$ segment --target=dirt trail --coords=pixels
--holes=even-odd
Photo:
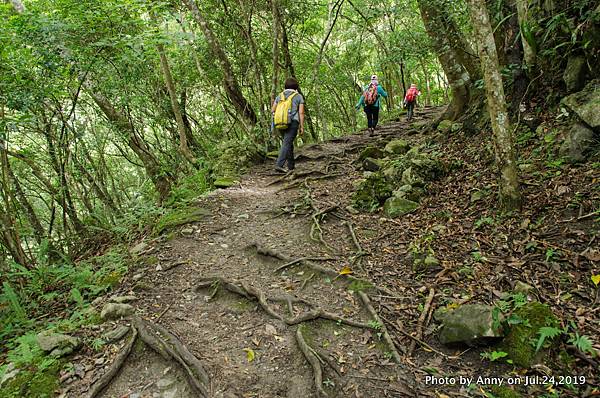
[[[200,361],[210,377],[210,397],[316,397],[320,370],[324,392],[332,397],[386,397],[419,396],[419,384],[403,364],[394,362],[407,349],[393,336],[395,347],[390,347],[382,321],[373,318],[359,292],[367,293],[376,312],[384,304],[381,297],[397,295],[400,278],[388,278],[402,270],[374,271],[369,259],[369,244],[386,235],[386,222],[375,215],[354,215],[347,211],[353,182],[363,174],[353,164],[362,148],[369,143],[414,134],[403,120],[380,127],[372,137],[360,133],[300,150],[296,174],[283,176],[274,173],[270,162],[252,168],[235,187],[213,192],[200,200],[197,205],[211,212],[204,219],[179,228],[172,239],[159,238],[141,255],[147,266],[134,271],[137,280],[125,284],[125,292],[137,283],[135,307],[139,315],[167,327]],[[119,374],[100,397],[195,397],[183,371],[174,362],[166,361],[140,342],[134,349]],[[266,296],[268,307],[263,307],[252,297],[244,297],[226,289],[225,281],[256,289]],[[338,272],[348,265],[360,281],[321,272],[310,263]],[[78,397],[103,373],[100,369],[69,392]],[[327,315],[295,324],[294,317],[316,313],[319,309]],[[304,257],[316,258],[309,263],[299,262],[278,270],[287,261]],[[429,108],[415,120],[422,124],[436,112]],[[206,283],[198,290],[203,281],[214,277],[223,279],[221,283]],[[299,337],[309,346],[306,355],[300,350]],[[263,254],[267,249],[282,257]],[[381,291],[365,282],[370,280]],[[324,319],[333,314],[337,320]],[[275,311],[270,316],[265,308]],[[414,142],[417,136],[407,137]],[[350,326],[353,320],[360,325]]]

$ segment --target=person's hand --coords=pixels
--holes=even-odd
[[[304,134],[304,126],[300,126],[299,133],[300,136],[303,136]]]

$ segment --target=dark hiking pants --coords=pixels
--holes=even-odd
[[[293,120],[287,130],[282,130],[281,133],[283,138],[283,142],[280,151],[276,164],[279,167],[283,167],[287,160],[287,167],[290,171],[295,168],[294,153],[294,141],[296,137],[298,131],[299,125],[299,121]]]
[[[367,116],[368,128],[374,128],[376,127],[378,122],[379,108],[372,105],[364,106],[364,110]]]
[[[407,102],[407,120],[411,120],[414,115],[414,109],[417,101]]]

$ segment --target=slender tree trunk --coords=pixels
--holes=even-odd
[[[172,183],[172,178],[166,173],[162,169],[160,164],[144,140],[136,134],[134,127],[128,118],[114,107],[107,99],[100,94],[90,90],[89,93],[94,101],[102,111],[109,121],[126,136],[128,145],[141,161],[147,174],[153,182],[159,195],[159,199],[161,202],[165,200],[170,192]]]
[[[25,10],[25,8],[23,4],[20,0],[5,0],[5,1],[10,3],[15,11],[18,13],[23,13]]]
[[[163,45],[159,43],[157,45],[157,49],[159,53],[161,68],[164,76],[165,82],[169,95],[173,112],[175,117],[179,135],[179,150],[183,157],[193,165],[195,165],[196,160],[188,145],[185,125],[184,123],[180,106],[177,100],[177,96],[172,76],[165,51]]]
[[[271,6],[273,19],[272,24],[273,35],[272,52],[272,70],[273,74],[272,79],[271,95],[270,97],[272,105],[275,100],[279,87],[278,77],[279,73],[279,32],[280,28],[278,3],[277,0],[271,0]]]
[[[534,68],[536,61],[536,54],[534,49],[527,40],[527,38],[531,31],[531,27],[529,17],[529,0],[516,0],[516,6],[517,10],[519,27],[520,27],[521,40],[523,48],[524,56],[525,63],[529,69]]]
[[[212,31],[204,17],[198,8],[194,0],[182,0],[188,9],[189,9],[202,30],[211,50],[211,51],[220,64],[224,75],[224,83],[225,89],[229,98],[237,110],[248,124],[249,131],[257,122],[257,116],[247,100],[242,93],[237,80],[235,76],[231,65],[217,38]]]
[[[518,209],[522,203],[520,194],[513,134],[511,130],[506,106],[502,79],[499,69],[496,47],[486,5],[484,0],[468,0],[472,22],[479,49],[479,53],[484,76],[487,101],[495,142],[496,163],[500,171],[499,194],[502,207],[508,210]]]

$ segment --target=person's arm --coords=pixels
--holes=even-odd
[[[378,90],[379,94],[383,96],[385,98],[389,97],[388,96],[387,92],[380,86],[378,86]]]
[[[272,105],[272,109],[271,110],[272,114],[274,114],[276,110],[277,102],[278,104],[278,98],[280,97],[276,97],[276,98],[273,103]]]
[[[304,120],[305,114],[304,105],[302,102],[299,106],[298,110],[299,112],[299,134],[302,135],[304,134]]]
[[[359,99],[358,103],[355,106],[356,109],[360,109],[361,106],[364,106],[364,93]]]

